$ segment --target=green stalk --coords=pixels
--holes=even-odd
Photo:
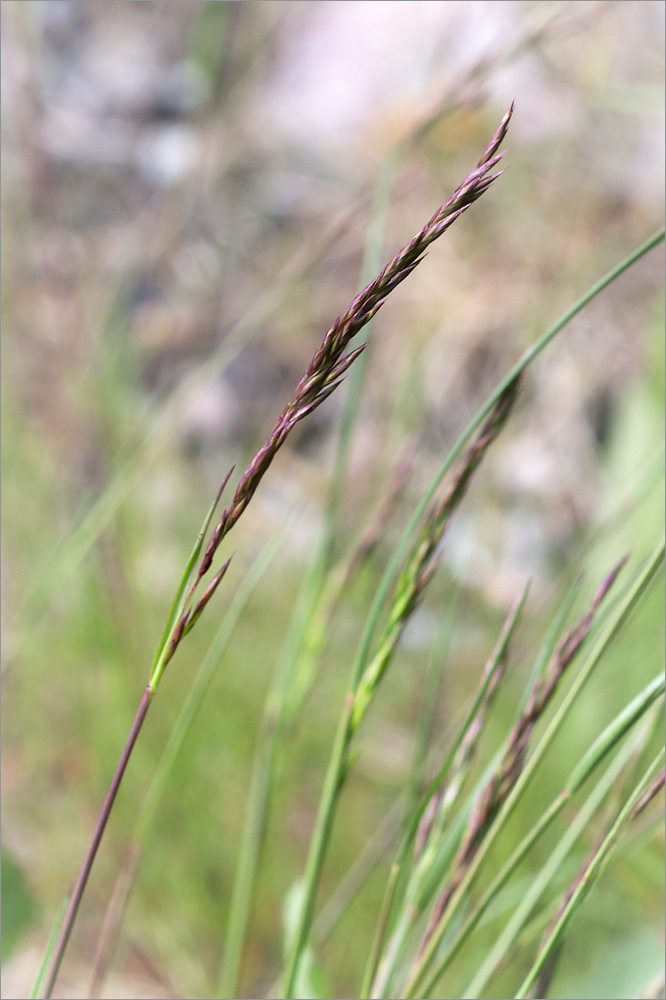
[[[69,901],[69,894],[61,902],[57,912],[55,921],[50,934],[31,993],[31,1000],[38,1000],[42,995],[46,981],[47,970],[54,954],[56,945],[66,913]]]
[[[535,844],[570,801],[572,797],[616,744],[643,715],[664,690],[664,677],[657,677],[606,727],[571,774],[563,789],[509,857],[453,938],[437,967],[438,977],[446,970],[478,925],[488,907],[501,891]]]
[[[408,919],[403,916],[394,930],[389,952],[384,958],[384,966],[380,977],[375,976],[372,992],[376,996],[382,996],[390,987],[405,944],[405,939],[422,914],[425,907],[436,889],[418,886],[428,877],[432,883],[440,884],[440,877],[437,872],[444,866],[440,863],[437,871],[431,874],[433,859],[424,856],[419,861],[415,870],[411,875],[408,890],[410,902]],[[443,765],[431,783],[418,811],[414,813],[411,824],[396,857],[396,863],[402,867],[407,859],[411,845],[429,801],[446,778],[474,720],[480,710],[493,674],[493,669],[484,671],[484,679],[455,742],[451,748]],[[551,623],[535,660],[522,704],[516,714],[521,714],[530,691],[545,669],[564,631],[566,621],[580,589],[581,581],[577,580],[569,589]],[[526,587],[517,608],[510,614],[508,631],[505,637],[504,645],[500,642],[493,654],[495,661],[504,654],[505,648],[516,625],[527,595]],[[441,815],[438,824],[440,828],[446,817]],[[451,803],[445,812],[447,817],[451,811]],[[441,861],[441,850],[436,857]]]
[[[307,937],[307,933],[312,921],[315,899],[315,889],[318,884],[333,825],[338,794],[348,761],[348,753],[352,732],[353,697],[348,695],[336,736],[327,772],[308,857],[304,878],[305,891],[287,967],[281,996],[286,999],[293,994],[302,953]]]
[[[584,804],[573,822],[567,825],[566,831],[547,862],[533,881],[510,920],[504,926],[499,936],[464,995],[465,1000],[478,1000],[498,965],[505,960],[540,897],[561,866],[590,819],[612,787],[624,766],[645,741],[645,726],[615,759]],[[664,692],[664,675],[659,675],[619,714],[594,743],[570,777],[565,788],[552,805],[558,805],[558,814],[573,794],[626,733]]]
[[[277,727],[263,725],[257,744],[255,760],[250,780],[246,818],[240,848],[229,909],[223,958],[216,996],[232,999],[238,996],[237,985],[243,948],[249,923],[272,794],[277,748]]]
[[[610,617],[610,623],[595,645],[566,695],[547,729],[508,796],[451,899],[447,908],[415,966],[404,993],[403,997],[415,997],[419,994],[428,995],[439,977],[441,961],[435,962],[442,939],[467,896],[470,887],[499,833],[516,806],[542,759],[565,720],[577,697],[611,642],[621,630],[653,580],[664,559],[664,542],[663,538],[627,593]],[[434,964],[434,972],[429,971]]]
[[[380,962],[383,951],[384,943],[388,931],[389,923],[401,871],[401,864],[396,860],[392,864],[371,949],[365,971],[360,994],[360,1000],[367,1000],[378,972]]]
[[[386,812],[357,857],[321,909],[314,920],[312,931],[315,945],[324,943],[351,902],[372,872],[385,857],[400,828],[400,817],[404,807],[402,798],[398,798]]]
[[[440,853],[435,854],[455,802],[459,797],[469,774],[473,749],[481,733],[483,718],[488,709],[492,690],[497,684],[510,642],[523,610],[529,589],[529,581],[510,610],[495,647],[484,669],[476,696],[443,764],[431,782],[418,808],[412,811],[411,819],[393,865],[402,872],[427,810],[434,796],[444,787],[446,796],[438,806],[430,827],[423,835],[421,848],[416,850],[417,860],[406,888],[407,903],[393,935],[381,974],[377,962],[370,977],[366,969],[366,992],[363,996],[380,994],[389,989],[407,936],[423,911],[423,904],[419,901],[423,894],[422,882],[431,875],[433,862]],[[390,878],[386,893],[392,897],[396,893],[397,881]],[[449,830],[451,836],[457,824],[462,826],[463,814]]]
[[[580,908],[582,904],[609,861],[623,827],[630,821],[632,810],[663,763],[665,751],[661,750],[650,764],[617,816],[613,824],[582,874],[541,948],[533,965],[515,996],[515,1000],[526,1000],[532,987],[542,970],[554,953],[567,927]]]
[[[392,937],[389,954],[385,959],[385,966],[379,977],[378,955],[373,953],[366,969],[363,997],[381,994],[389,988],[407,935],[422,912],[422,907],[416,898],[420,893],[419,884],[432,862],[431,842],[441,831],[461,790],[469,768],[463,765],[461,773],[455,772],[457,782],[452,795],[450,791],[453,769],[472,728],[488,701],[489,691],[522,613],[529,589],[529,582],[511,609],[497,643],[485,668],[475,698],[443,764],[431,782],[417,809],[413,811],[409,825],[396,854],[386,890],[385,905],[392,905],[397,886],[397,878],[393,878],[393,870],[402,871],[430,801],[442,785],[447,781],[449,794],[443,808],[439,810],[417,863],[416,871],[411,875],[407,891],[409,902]],[[379,949],[383,943],[376,934]],[[370,974],[371,962],[375,966]],[[462,815],[458,820],[462,826]]]

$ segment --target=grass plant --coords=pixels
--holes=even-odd
[[[86,885],[126,768],[162,675],[178,646],[196,624],[228,570],[230,558],[202,585],[222,542],[248,506],[268,468],[294,427],[325,401],[341,383],[349,368],[365,349],[366,343],[344,354],[350,342],[376,314],[388,295],[407,277],[421,261],[428,246],[441,236],[490,186],[502,172],[491,173],[503,155],[499,150],[507,131],[513,108],[508,110],[475,169],[415,236],[357,297],[330,328],[268,438],[241,476],[232,500],[213,529],[204,550],[204,543],[216,509],[233,469],[227,473],[208,512],[188,560],[158,644],[149,680],[101,810],[100,816],[66,910],[45,979],[44,997],[51,995]],[[433,570],[432,556],[453,502],[450,497],[443,508],[437,508],[411,569],[411,577],[402,583],[407,592],[398,595],[398,605],[384,651],[380,652],[379,665],[362,678],[358,702],[344,724],[339,763],[333,765],[333,788],[337,790],[343,759],[348,750],[348,741],[369,701],[369,689],[374,688],[407,617],[415,605]],[[333,809],[333,805],[323,807],[326,813],[319,842],[315,837],[311,875],[286,976],[287,990],[292,990],[307,931]],[[471,454],[451,495],[457,499],[485,448],[504,421],[515,393],[515,381],[500,396],[495,417]]]
[[[212,770],[239,839],[218,845],[218,854],[234,856],[235,874],[216,889],[220,905],[201,916],[215,944],[208,953],[187,947],[209,995],[233,999],[253,990],[281,999],[355,995],[365,998],[544,996],[556,988],[606,874],[654,841],[659,824],[655,802],[664,785],[663,742],[656,721],[665,683],[642,652],[654,627],[654,604],[664,560],[664,539],[654,539],[620,559],[613,543],[630,515],[646,509],[662,476],[661,452],[641,485],[622,498],[576,566],[563,569],[557,610],[532,616],[533,582],[512,580],[512,597],[465,667],[463,705],[442,723],[441,704],[450,697],[448,657],[465,625],[466,594],[448,578],[442,556],[469,492],[483,485],[486,458],[510,420],[530,406],[530,370],[556,336],[665,240],[663,228],[627,255],[579,295],[492,385],[423,484],[414,470],[414,444],[392,461],[374,510],[360,502],[351,527],[346,523],[349,506],[357,502],[351,456],[362,427],[372,355],[369,331],[386,300],[419,266],[427,250],[489,190],[501,199],[500,164],[514,106],[506,113],[477,165],[414,237],[379,271],[386,223],[399,157],[410,141],[423,140],[451,110],[450,94],[386,160],[368,231],[361,291],[328,330],[271,431],[238,477],[227,471],[204,519],[173,597],[139,704],[76,881],[61,905],[32,991],[35,999],[57,995],[60,971],[109,819],[119,812],[130,759],[136,767],[149,709],[167,674],[181,698],[167,729],[162,752],[141,788],[129,835],[115,856],[113,888],[104,895],[87,994],[101,997],[130,919],[132,892],[146,870],[161,864],[159,822],[179,770],[193,767],[198,726],[217,696],[225,710],[231,697],[219,678],[234,672],[256,688],[256,726],[243,776],[244,800],[224,795],[225,721],[197,759]],[[115,453],[108,484],[32,584],[6,665],[18,663],[32,642],[31,627],[52,603],[58,587],[74,579],[123,504],[169,447],[184,405],[239,354],[279,299],[286,300],[315,258],[330,248],[333,227],[302,248],[195,375],[178,387],[167,405],[144,411],[138,432]],[[331,482],[323,489],[323,517],[306,560],[298,566],[297,598],[270,628],[267,657],[250,651],[244,626],[275,566],[288,565],[290,540],[303,503],[246,554],[227,551],[231,531],[240,538],[279,451],[345,381],[346,387],[333,454]],[[374,804],[363,850],[349,859],[344,848],[347,816],[364,810],[364,766],[378,731],[397,738],[382,709],[407,689],[418,707],[396,791],[387,779],[382,818]],[[295,823],[285,802],[304,773],[319,806]],[[280,839],[281,941],[276,903],[267,905],[261,879],[278,881],[267,863]],[[637,665],[614,702],[603,672],[623,660]],[[313,729],[326,748],[327,765],[312,759],[309,771],[293,771],[298,755],[308,760]],[[538,19],[500,62],[529,48],[546,28]],[[409,642],[430,613],[435,623],[425,648]],[[657,995],[664,982],[645,973],[643,996]],[[111,429],[117,401],[110,385],[105,416]],[[402,661],[428,667],[399,679]],[[233,480],[233,494],[220,515],[217,508]],[[468,74],[470,87],[485,70],[481,63]],[[271,941],[254,946],[268,925]],[[133,640],[125,617],[123,639]],[[350,961],[335,967],[346,948]],[[168,857],[179,855],[175,837]]]

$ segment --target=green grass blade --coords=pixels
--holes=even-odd
[[[223,481],[221,486],[206,515],[187,562],[173,601],[155,654],[153,666],[150,677],[149,685],[153,691],[157,688],[166,664],[166,657],[173,632],[185,609],[190,588],[193,581],[199,556],[201,552],[208,528],[216,509],[229,476],[228,474]]]
[[[623,735],[641,718],[663,691],[663,678],[657,677],[607,726],[594,743],[595,752],[586,754],[589,765],[583,769],[579,766],[573,771],[561,792],[516,848],[500,870],[457,932],[448,946],[437,967],[438,977],[447,969],[477,926],[490,905],[497,897],[534,845],[570,801],[573,794],[590,776],[595,767],[601,763]],[[628,755],[634,752],[633,742]]]
[[[567,786],[570,793],[574,794],[580,786],[584,783],[603,757],[625,734],[654,702],[665,692],[666,678],[663,674],[658,674],[626,707],[600,735],[585,754],[568,781]]]
[[[182,708],[176,720],[166,747],[159,762],[141,812],[137,832],[139,840],[143,840],[154,818],[155,811],[168,780],[169,775],[199,711],[222,656],[255,589],[284,543],[291,521],[287,521],[273,535],[248,571],[236,590],[217,632],[193,680]]]
[[[516,910],[504,927],[472,982],[463,995],[466,1000],[478,1000],[492,975],[508,955],[543,892],[558,872],[587,824],[613,787],[622,770],[636,752],[644,745],[645,732],[641,731],[616,758],[585,802],[574,820],[568,824],[564,834],[544,866],[532,882]],[[563,804],[569,801],[571,791],[581,785],[605,756],[614,748],[618,741],[644,714],[664,690],[664,677],[658,677],[659,685],[653,682],[609,725],[585,756],[595,757],[595,764],[583,770],[581,780],[571,777],[561,798]]]
[[[571,920],[575,917],[603,870],[607,865],[617,844],[617,840],[623,828],[631,818],[631,813],[652,779],[663,764],[664,754],[663,749],[650,764],[617,816],[614,822],[577,883],[557,920],[539,951],[538,956],[515,996],[515,1000],[526,1000],[534,983],[554,952]]]
[[[409,981],[405,996],[415,996],[418,992],[427,996],[439,976],[438,965],[433,973],[428,971],[434,962],[441,942],[447,929],[457,912],[480,868],[503,826],[515,808],[545,754],[565,720],[579,693],[604,655],[610,644],[621,630],[653,581],[664,559],[664,543],[663,538],[621,602],[616,606],[607,626],[592,649],[537,746],[496,817],[492,827],[481,844],[458,888],[452,897],[443,918],[434,932]]]
[[[51,931],[46,946],[31,993],[31,1000],[38,1000],[42,995],[45,986],[47,973],[52,960],[63,923],[70,898],[68,894],[62,901],[60,905]]]

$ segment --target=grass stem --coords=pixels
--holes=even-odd
[[[46,977],[42,998],[48,1000],[51,996],[82,898],[102,837],[133,749],[150,706],[153,692],[148,685],[143,693],[139,707],[104,801],[91,841],[78,877],[73,889]]]

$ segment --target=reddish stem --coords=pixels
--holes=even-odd
[[[43,1000],[48,1000],[51,996],[73,927],[84,891],[112,808],[131,754],[147,713],[153,692],[149,685],[144,692],[134,721],[103,804],[94,833],[77,880],[72,892],[48,971],[42,996]]]

